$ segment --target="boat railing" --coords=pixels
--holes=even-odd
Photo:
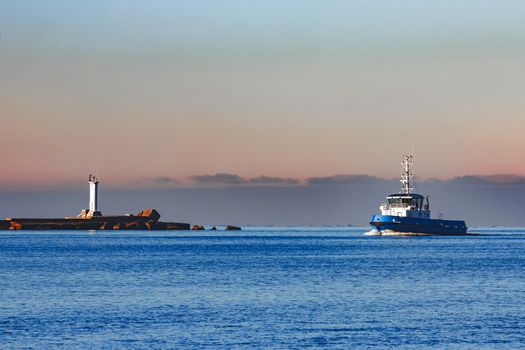
[[[414,206],[404,203],[392,203],[387,205],[387,208],[411,208]]]
[[[394,209],[404,209],[412,211],[429,211],[429,208],[427,207],[418,208],[417,206],[404,204],[383,204],[382,203],[381,208],[385,210]]]

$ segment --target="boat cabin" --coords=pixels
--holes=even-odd
[[[428,197],[425,204],[425,197],[419,194],[411,193],[409,194],[392,194],[387,197],[387,203],[381,205],[380,208],[382,215],[386,215],[406,217],[426,218],[430,218],[430,214]]]

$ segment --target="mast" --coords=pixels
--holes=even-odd
[[[402,191],[405,194],[410,194],[413,188],[411,186],[411,181],[413,178],[412,166],[413,164],[413,155],[411,154],[406,154],[402,156],[402,163],[401,178],[400,182],[403,184]]]

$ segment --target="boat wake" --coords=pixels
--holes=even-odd
[[[369,236],[380,236],[381,234],[381,232],[375,229],[373,229],[369,231],[364,233],[364,235]]]
[[[400,232],[386,229],[386,230],[379,231],[375,229],[373,229],[369,231],[364,233],[364,235],[369,236],[441,236],[465,236],[478,235],[475,233],[468,233],[460,234],[448,233],[450,234],[444,233],[432,233],[404,232]]]
[[[364,233],[364,235],[369,236],[427,236],[436,235],[434,234],[425,233],[411,232],[401,232],[390,230],[385,230],[379,231],[375,229],[371,229],[373,230]]]

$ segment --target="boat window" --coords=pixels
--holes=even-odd
[[[400,203],[400,198],[388,198],[388,204],[391,205],[396,205]]]
[[[412,197],[391,197],[387,198],[388,205],[391,207],[414,207],[418,209],[418,210],[422,210],[424,206],[424,197],[420,196],[416,196]]]
[[[414,200],[411,198],[406,198],[395,197],[391,198],[388,198],[388,204],[391,206],[396,207],[396,206],[400,207],[404,207],[414,205]]]

